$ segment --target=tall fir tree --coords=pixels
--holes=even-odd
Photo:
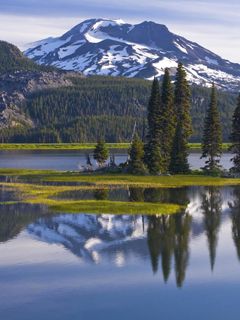
[[[235,172],[240,173],[240,93],[239,95],[237,105],[237,106],[234,112],[232,123],[232,132],[230,138],[230,140],[232,144],[230,148],[230,150],[234,155],[234,157],[230,160],[232,161],[234,166],[233,166],[232,170]]]
[[[203,135],[202,148],[202,158],[207,158],[205,164],[204,170],[210,174],[214,173],[220,169],[220,164],[219,166],[220,159],[222,152],[222,135],[220,117],[217,105],[217,95],[215,85],[214,87],[214,83],[212,86],[211,97],[208,111],[205,120],[204,131]]]
[[[133,141],[130,148],[129,153],[130,158],[128,168],[129,173],[134,174],[142,174],[146,173],[146,169],[143,161],[144,155],[144,147],[142,142],[136,132],[133,139]]]
[[[186,73],[182,63],[179,63],[177,69],[175,85],[175,96],[174,100],[176,117],[176,124],[177,122],[172,148],[170,166],[170,171],[173,173],[189,173],[188,152],[188,142],[189,138],[192,133],[192,126],[190,112],[191,105],[190,96],[190,88],[188,82],[186,78]]]
[[[173,140],[175,132],[176,126],[176,116],[174,108],[174,94],[173,85],[172,85],[169,71],[166,67],[162,83],[161,92],[161,144],[162,164],[162,168],[163,172],[169,171],[172,147],[173,147]]]
[[[93,156],[95,160],[96,160],[100,167],[104,166],[109,156],[109,151],[103,139],[99,139],[97,144],[94,150],[94,152]]]
[[[146,142],[144,150],[145,151],[144,158],[145,164],[147,165],[148,169],[151,174],[159,174],[162,169],[161,146],[161,140],[160,142],[161,134],[161,99],[160,92],[159,81],[155,78],[152,85],[152,89],[148,107],[148,130]]]

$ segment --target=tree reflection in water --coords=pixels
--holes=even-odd
[[[235,187],[233,191],[233,196],[234,198],[232,202],[229,202],[229,206],[231,210],[232,228],[232,235],[233,239],[237,252],[238,259],[240,260],[240,189],[239,187]]]
[[[218,242],[218,235],[221,222],[222,204],[222,199],[221,192],[220,188],[212,187],[207,187],[202,194],[202,205],[201,207],[203,212],[204,218],[204,227],[207,238],[208,243],[210,262],[212,272],[213,272],[215,263],[217,246]]]
[[[178,287],[182,286],[185,278],[189,257],[189,243],[192,217],[184,210],[176,215],[148,216],[148,244],[151,260],[153,272],[156,273],[158,270],[159,259],[161,259],[163,279],[167,282],[170,274],[172,258],[174,255],[176,282]],[[185,204],[189,202],[186,189],[181,189],[181,193],[178,189],[178,199],[179,203]],[[173,196],[176,200],[176,194],[171,196],[171,190],[164,189],[163,191],[165,195],[165,199],[171,199]],[[147,194],[148,199],[150,196],[150,189],[148,189]],[[156,189],[155,189],[153,198],[156,199]]]
[[[153,272],[157,273],[160,268],[163,279],[167,284],[172,269],[175,273],[176,285],[181,288],[185,280],[190,257],[190,237],[192,232],[192,239],[205,233],[209,252],[211,270],[214,269],[221,222],[224,223],[230,217],[232,224],[232,236],[237,252],[238,259],[240,260],[240,187],[232,188],[201,187],[189,189],[185,188],[177,189],[131,188],[123,190],[99,190],[90,196],[100,200],[112,198],[119,201],[158,202],[176,202],[185,206],[190,203],[189,207],[174,215],[148,216],[117,215],[65,214],[50,213],[46,206],[28,205],[21,203],[0,205],[0,242],[5,242],[16,237],[24,229],[40,241],[62,244],[68,250],[93,264],[95,259],[86,259],[91,256],[93,251],[113,262],[116,251],[120,252],[126,261],[130,255],[143,259],[149,254]],[[92,239],[98,239],[101,245],[92,248],[86,244],[91,243]],[[3,190],[0,195],[5,202],[9,196],[9,190]],[[230,211],[225,210],[226,198]],[[51,239],[46,236],[53,235]],[[57,243],[56,239],[60,239]]]

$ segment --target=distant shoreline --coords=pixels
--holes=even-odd
[[[5,144],[0,144],[0,151],[3,150],[58,150],[89,150],[93,150],[96,144],[97,143],[48,143],[35,143],[37,144],[31,143],[3,143]],[[128,143],[107,143],[107,145],[109,149],[118,150],[126,150],[128,149],[130,144]],[[190,143],[189,146],[190,150],[195,151],[193,150],[197,151],[201,149],[201,143]],[[230,145],[229,143],[224,143],[223,146],[223,151],[227,151]]]

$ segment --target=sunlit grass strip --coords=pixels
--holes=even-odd
[[[46,199],[50,198],[54,196],[61,195],[61,193],[66,192],[76,191],[93,190],[91,191],[106,189],[108,190],[110,188],[107,186],[104,187],[100,186],[48,186],[35,184],[21,183],[11,183],[1,182],[0,186],[4,186],[9,188],[9,190],[13,190],[11,191],[18,190],[21,194],[23,199],[33,199],[37,198]]]
[[[202,147],[201,143],[189,143],[189,146],[190,150],[194,150],[201,151],[201,147]],[[223,142],[222,147],[224,151],[228,151],[229,148],[231,144],[229,143],[224,143]]]
[[[10,143],[6,143],[4,144],[0,144],[0,150],[91,150],[95,147],[96,143],[64,143],[42,144],[44,143],[34,144],[28,143],[22,144]],[[128,149],[129,147],[129,143],[108,143],[107,146],[111,149]],[[193,150],[200,150],[201,148],[201,143],[189,143],[189,148]],[[229,143],[225,143],[224,142],[223,147],[224,150],[228,150],[228,149],[230,145]]]
[[[149,188],[153,187],[164,188],[172,188],[190,186],[229,186],[240,185],[240,178],[227,178],[213,177],[201,175],[185,175],[163,176],[138,176],[123,174],[83,174],[76,172],[46,171],[42,170],[0,169],[0,175],[5,176],[16,176],[21,177],[24,181],[47,182],[67,183],[67,182],[88,184],[99,187],[113,186],[117,187],[142,187]]]
[[[17,144],[8,143],[4,144],[0,144],[0,150],[93,150],[96,145],[96,143],[74,143],[44,144],[40,144],[42,143],[36,144]],[[128,149],[129,147],[129,143],[107,143],[108,148],[113,149]]]
[[[179,205],[175,204],[168,204],[136,202],[129,202],[107,201],[89,200],[69,201],[46,199],[37,198],[32,200],[27,200],[28,203],[37,204],[39,203],[47,206],[54,211],[72,213],[83,213],[106,214],[130,214],[159,215],[163,215],[174,214],[180,211],[183,207]]]
[[[46,186],[18,183],[1,183],[1,185],[8,186],[19,191],[22,195],[22,200],[18,202],[14,201],[10,202],[0,203],[5,205],[23,202],[23,203],[47,205],[51,210],[60,212],[73,213],[88,213],[101,214],[105,213],[114,214],[147,214],[151,215],[156,214],[162,215],[163,214],[174,214],[181,210],[182,206],[176,204],[136,202],[105,201],[93,200],[59,200],[51,199],[52,196],[61,194],[61,192],[79,190],[91,189],[95,190],[98,188],[88,187],[76,187],[60,186],[56,187],[50,186]]]
[[[240,185],[240,179],[228,178],[223,178],[206,176],[196,175],[186,175],[164,176],[144,176],[122,175],[87,175],[71,174],[72,175],[63,174],[53,175],[55,174],[43,177],[43,181],[61,182],[72,182],[91,183],[97,186],[126,186],[152,188],[150,187],[167,188],[172,188],[190,186],[227,186]]]

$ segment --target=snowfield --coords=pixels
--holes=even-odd
[[[97,19],[90,19],[79,24],[63,35],[58,38],[48,38],[37,42],[30,45],[31,47],[25,51],[25,55],[34,60],[40,64],[55,66],[64,70],[72,70],[81,72],[87,75],[102,75],[136,77],[148,79],[162,76],[165,68],[170,68],[171,74],[175,74],[178,61],[183,62],[190,82],[207,86],[214,82],[218,87],[237,91],[240,87],[240,65],[223,59],[219,56],[194,42],[188,40],[169,31],[166,26],[158,24],[148,21],[135,25],[128,24],[121,20]]]

